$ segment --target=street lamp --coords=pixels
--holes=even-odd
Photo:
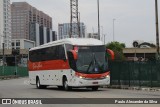
[[[113,19],[113,43],[115,40],[115,31],[114,33],[115,29],[115,25],[114,24],[116,19]]]
[[[104,44],[105,46],[105,42],[106,34],[102,35],[104,36]]]
[[[103,40],[103,26],[101,26],[102,32],[101,36],[102,34],[101,38],[102,42]]]

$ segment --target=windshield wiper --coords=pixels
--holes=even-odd
[[[87,67],[87,74],[92,64],[93,60],[90,62],[88,69]]]
[[[93,62],[93,58],[90,63],[88,68],[87,69],[87,74]]]

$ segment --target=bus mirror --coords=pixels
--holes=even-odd
[[[114,60],[115,59],[115,55],[113,51],[109,49],[106,49],[106,52],[108,56],[111,60]]]
[[[74,60],[77,60],[78,58],[77,52],[75,50],[71,50],[72,55],[73,53]]]

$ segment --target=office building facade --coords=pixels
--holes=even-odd
[[[11,10],[12,18],[12,38],[15,39],[26,39],[37,42],[36,43],[36,46],[38,46],[51,41],[50,37],[52,37],[52,18],[48,15],[32,6],[26,2],[13,2],[11,6],[12,12]],[[43,36],[43,40],[40,39],[41,34]],[[39,31],[42,30],[44,31]],[[42,42],[40,41],[44,41]]]
[[[58,39],[62,39],[69,38],[70,32],[70,23],[66,23],[62,24],[59,24],[58,27]],[[85,38],[86,28],[84,24],[85,23],[80,23],[80,34],[80,38]],[[79,29],[74,29],[74,25],[75,26],[77,26],[73,24],[72,27],[73,25],[73,30],[74,30],[73,35],[70,37],[74,38],[78,38],[79,36],[78,34],[77,36],[78,32],[77,34],[78,30]]]
[[[10,0],[0,0],[0,49],[1,49],[3,48],[3,44],[4,42],[4,47],[6,49],[10,49],[11,47],[11,11]]]
[[[35,47],[35,42],[33,41],[28,40],[24,39],[12,39],[12,49],[19,49],[17,50],[22,49],[29,49]]]

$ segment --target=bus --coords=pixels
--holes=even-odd
[[[35,85],[38,89],[45,88],[48,86],[57,86],[62,89],[66,90],[70,90],[73,88],[77,88],[84,87],[89,88],[96,91],[101,86],[105,86],[110,84],[110,72],[108,66],[108,54],[113,60],[114,58],[114,54],[112,50],[106,48],[102,41],[96,39],[90,38],[69,38],[67,39],[66,39],[50,42],[40,46],[32,48],[29,51],[29,59],[28,64],[29,76],[30,84]]]

